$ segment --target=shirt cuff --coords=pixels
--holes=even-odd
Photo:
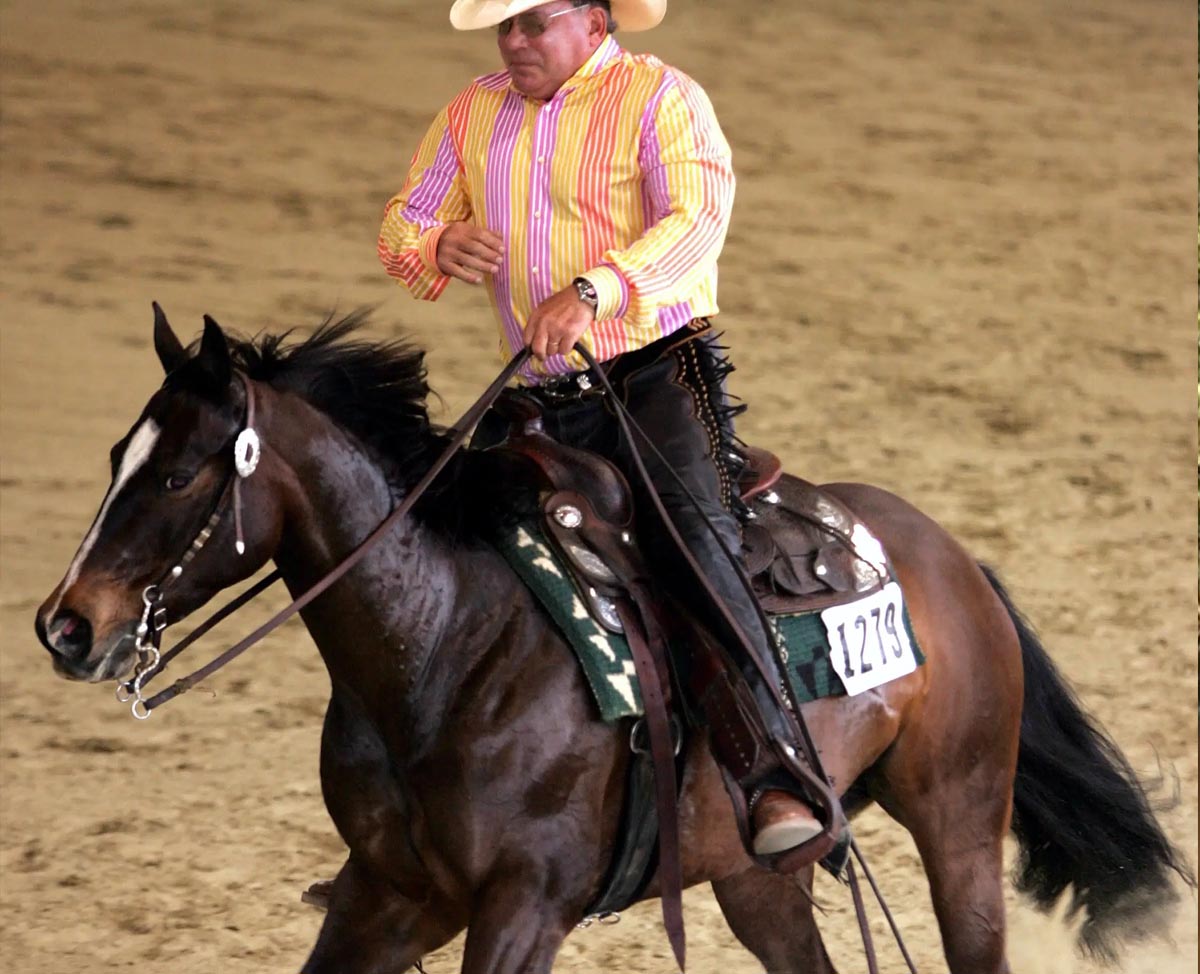
[[[441,235],[447,230],[449,224],[439,224],[421,233],[418,242],[418,255],[425,268],[430,272],[440,276],[444,276],[437,263],[437,250]]]
[[[597,321],[622,317],[627,311],[629,300],[629,287],[624,277],[618,269],[609,263],[591,269],[580,275],[585,278],[595,287],[598,299],[595,317]]]

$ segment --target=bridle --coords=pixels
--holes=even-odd
[[[261,440],[254,425],[256,411],[253,386],[245,373],[236,372],[244,391],[245,407],[242,425],[232,442],[233,461],[217,494],[208,518],[174,565],[156,582],[146,587],[142,592],[143,612],[135,631],[135,651],[138,656],[138,664],[132,677],[117,687],[117,699],[122,702],[132,701],[131,707],[134,718],[145,720],[151,714],[141,690],[146,683],[164,669],[173,658],[217,623],[279,579],[281,573],[274,571],[221,610],[212,618],[165,654],[160,651],[162,634],[169,624],[165,604],[165,591],[182,576],[186,568],[207,544],[232,502],[235,530],[235,550],[238,556],[245,554],[241,490],[241,483],[255,472],[261,457]]]
[[[360,561],[415,504],[462,445],[481,418],[532,353],[526,348],[517,354],[452,428],[449,442],[417,484],[372,532],[332,570],[268,621],[200,669],[148,699],[143,693],[144,686],[164,670],[171,660],[215,626],[281,578],[277,569],[225,605],[165,653],[161,651],[161,635],[168,625],[164,591],[181,577],[188,565],[205,546],[223,517],[231,499],[235,526],[235,550],[240,557],[245,551],[240,483],[254,474],[261,455],[261,438],[254,427],[255,403],[252,381],[242,372],[236,372],[245,392],[245,418],[233,445],[234,461],[207,520],[178,561],[157,582],[146,587],[142,594],[143,612],[135,633],[135,650],[139,658],[133,677],[117,687],[117,698],[122,702],[132,701],[131,708],[134,718],[145,720],[154,709],[185,692],[248,649],[327,590]]]

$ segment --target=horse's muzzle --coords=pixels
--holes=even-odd
[[[60,609],[46,626],[40,616],[37,621],[37,630],[40,640],[53,655],[67,662],[79,662],[86,659],[92,648],[92,626],[88,620],[72,610]]]
[[[39,640],[51,655],[56,673],[68,679],[90,682],[100,682],[118,677],[133,664],[132,624],[128,632],[117,632],[109,641],[110,645],[98,660],[92,659],[95,642],[93,626],[86,617],[70,609],[60,608],[48,622],[42,613],[37,614],[35,630]],[[128,653],[123,651],[128,643]]]

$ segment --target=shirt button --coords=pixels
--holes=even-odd
[[[536,274],[538,273],[538,268],[535,266],[530,268],[531,272],[531,273]]]
[[[541,216],[541,212],[543,212],[539,209],[540,210],[536,210],[532,213],[534,218],[540,218]]]
[[[539,164],[544,163],[545,159],[545,157],[541,155],[537,156],[537,161]]]

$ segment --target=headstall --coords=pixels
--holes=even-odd
[[[135,634],[135,648],[140,658],[132,678],[117,687],[118,701],[129,702],[134,716],[144,720],[157,707],[188,690],[249,648],[336,583],[367,554],[412,507],[463,444],[480,419],[531,354],[530,349],[524,348],[508,364],[480,397],[450,430],[450,441],[417,484],[372,532],[331,571],[272,618],[202,668],[147,699],[141,691],[178,654],[281,577],[277,569],[236,597],[165,653],[160,651],[162,633],[169,625],[164,604],[164,590],[179,577],[210,538],[225,511],[226,498],[232,495],[236,538],[235,545],[238,555],[245,553],[240,483],[254,473],[261,455],[261,440],[253,424],[255,416],[253,386],[245,374],[237,373],[245,391],[246,411],[244,426],[234,441],[234,466],[218,496],[209,519],[183,555],[161,580],[143,591],[143,613]]]
[[[233,467],[227,475],[206,522],[179,559],[161,580],[146,587],[142,592],[143,612],[135,633],[135,651],[139,658],[133,677],[117,686],[116,695],[120,702],[132,701],[131,708],[134,718],[145,720],[151,714],[141,690],[146,683],[164,669],[171,659],[219,622],[280,578],[279,571],[273,572],[221,610],[211,619],[166,653],[160,653],[161,635],[168,625],[164,590],[181,577],[185,569],[206,545],[225,513],[227,501],[232,497],[235,529],[235,551],[239,557],[246,551],[243,528],[241,483],[255,472],[261,457],[261,440],[254,426],[255,402],[252,384],[243,373],[237,372],[245,395],[245,416],[243,425],[233,442]]]

